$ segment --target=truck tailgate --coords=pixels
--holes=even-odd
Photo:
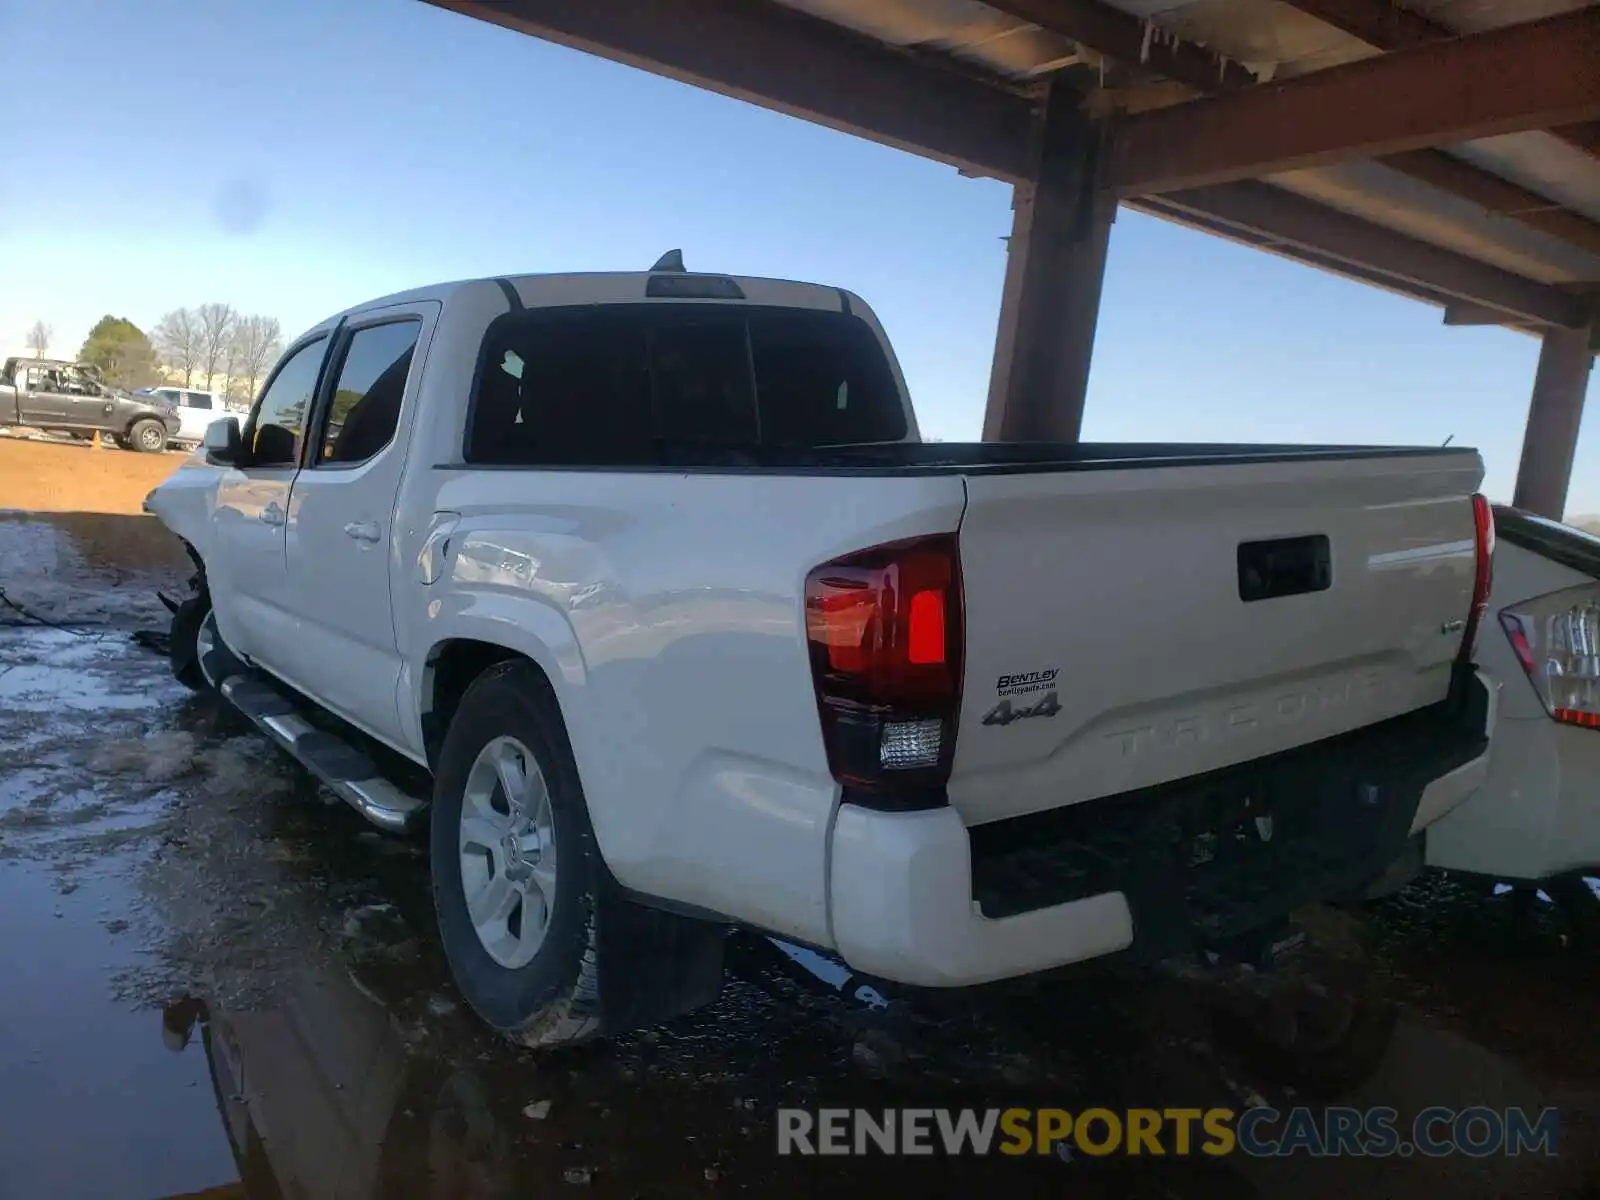
[[[948,797],[969,825],[1154,785],[1247,761],[1355,729],[1444,699],[1471,601],[1476,561],[1471,496],[1482,480],[1477,453],[1425,451],[1414,455],[1336,456],[969,475],[960,535],[966,629],[963,701]]]

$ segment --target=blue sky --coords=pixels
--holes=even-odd
[[[690,268],[810,279],[851,287],[872,302],[896,344],[926,433],[954,441],[979,435],[1010,221],[1009,189],[924,160],[406,0],[0,0],[0,106],[14,118],[9,146],[41,151],[0,188],[0,350],[15,353],[36,317],[55,326],[57,353],[72,353],[97,316],[112,311],[148,328],[169,308],[215,300],[278,316],[289,333],[373,295],[442,279],[526,271],[646,268],[662,250],[681,245]],[[1126,211],[1114,229],[1084,433],[1098,439],[1440,442],[1448,435],[1483,450],[1491,496],[1509,497],[1538,350],[1534,339],[1497,329],[1444,329],[1436,309]],[[1600,512],[1600,422],[1590,422],[1580,442],[1568,513]]]

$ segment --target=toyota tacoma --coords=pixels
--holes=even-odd
[[[1498,688],[1472,660],[1490,584],[1493,526],[1473,449],[1259,445],[924,443],[888,338],[860,297],[832,286],[687,272],[671,254],[649,272],[505,277],[422,288],[355,307],[321,323],[288,347],[247,418],[210,425],[203,451],[145,502],[187,544],[198,566],[193,593],[175,606],[170,650],[180,679],[217,692],[380,828],[427,830],[440,936],[462,994],[489,1024],[530,1045],[562,1043],[658,1020],[717,995],[725,930],[740,925],[837,954],[863,976],[920,987],[967,986],[1115,954],[1146,961],[1218,947],[1271,927],[1300,904],[1358,894],[1483,779]]]

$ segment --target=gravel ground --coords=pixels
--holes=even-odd
[[[1433,877],[1369,911],[1303,913],[1313,944],[1279,979],[1290,1005],[1260,1016],[1261,986],[1222,990],[1211,977],[1093,968],[965,994],[904,996],[876,1007],[810,976],[760,938],[734,942],[725,996],[711,1009],[607,1045],[539,1058],[487,1035],[464,1009],[440,961],[420,844],[377,834],[213,702],[187,694],[129,634],[164,624],[152,589],[180,583],[185,562],[143,517],[78,515],[0,520],[0,587],[64,631],[0,610],[0,963],[0,1196],[641,1196],[989,1193],[1065,1196],[1580,1196],[1599,1179],[1600,1043],[1593,1022],[1597,957],[1573,944],[1559,913]],[[1057,1158],[948,1160],[777,1158],[774,1110],[781,1105],[1289,1106],[1330,1101],[1359,1105],[1562,1108],[1557,1159]],[[1342,1014],[1336,1031],[1311,1050],[1290,1055],[1269,1031],[1321,1004]]]

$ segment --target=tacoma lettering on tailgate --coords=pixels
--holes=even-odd
[[[1312,714],[1341,706],[1355,697],[1367,697],[1386,686],[1387,680],[1382,668],[1366,668],[1340,680],[1320,682],[1306,687],[1282,690],[1261,701],[1252,701],[1113,730],[1102,736],[1118,744],[1122,758],[1137,757],[1153,751],[1171,750],[1269,727],[1291,724]]]

